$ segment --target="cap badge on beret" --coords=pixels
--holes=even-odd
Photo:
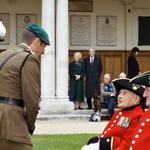
[[[136,91],[137,90],[140,88],[140,85],[136,84],[132,84],[132,89]]]

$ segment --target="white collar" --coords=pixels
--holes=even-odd
[[[94,56],[90,56],[90,59],[94,59]]]

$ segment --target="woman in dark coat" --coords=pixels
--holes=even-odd
[[[129,57],[128,58],[128,78],[132,78],[139,74],[140,71],[138,61],[137,63],[136,56],[138,55],[139,51],[140,50],[136,47],[134,47],[131,52]]]
[[[82,56],[80,52],[76,52],[74,55],[74,61],[69,64],[69,68],[70,82],[70,91],[69,95],[70,101],[73,101],[74,103],[75,109],[82,109],[81,106],[81,105],[84,100],[84,81],[85,69],[83,61],[81,60],[82,58]]]

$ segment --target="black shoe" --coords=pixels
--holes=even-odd
[[[77,109],[81,110],[85,109],[80,107]]]
[[[93,108],[89,107],[88,106],[87,110],[91,110]]]

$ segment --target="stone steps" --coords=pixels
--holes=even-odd
[[[64,118],[71,119],[88,119],[88,121],[90,117],[93,112],[93,110],[75,110],[73,111],[69,114],[55,114],[45,115],[41,115],[39,114],[37,118],[39,120],[43,120],[56,119],[60,119]],[[107,109],[102,109],[102,111],[101,115],[102,119],[107,119],[108,115],[107,117]]]

